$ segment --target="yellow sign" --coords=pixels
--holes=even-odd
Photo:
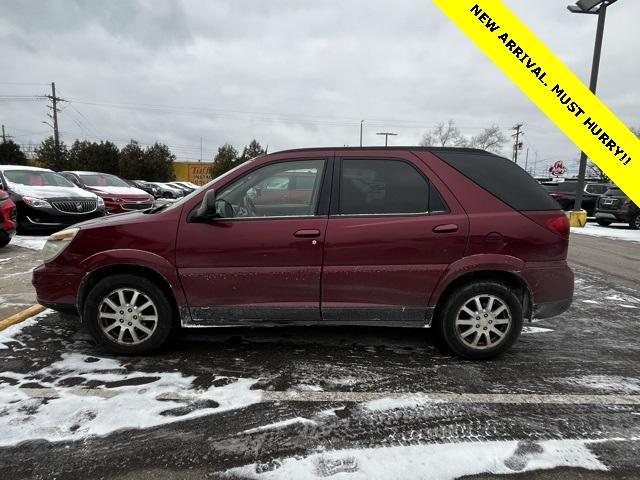
[[[198,185],[203,185],[209,182],[211,179],[210,171],[211,163],[200,163],[192,162],[194,163],[182,162],[174,162],[174,167],[177,181],[188,181]]]
[[[466,0],[433,0],[440,7],[539,108],[623,190],[636,204],[640,204],[640,141],[547,47],[499,0],[470,1]]]

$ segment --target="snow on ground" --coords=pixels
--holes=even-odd
[[[33,325],[37,323],[39,319],[48,315],[53,312],[50,310],[46,310],[39,314],[32,317],[27,320],[20,323],[12,326],[4,330],[0,331],[0,349],[5,349],[9,348],[8,344],[11,342],[15,342],[22,343],[17,340],[16,336],[25,328]],[[0,377],[4,374],[0,371]],[[0,387],[1,385],[1,379],[0,381]],[[0,407],[0,412],[2,411]]]
[[[584,228],[575,227],[571,228],[571,234],[578,234],[601,237],[616,240],[622,240],[636,242],[640,243],[640,230],[632,230],[628,225],[626,226],[615,224],[608,227],[604,227],[596,224],[588,223]]]
[[[287,426],[297,424],[303,424],[316,425],[318,422],[302,417],[293,418],[261,426],[243,431],[241,434],[250,434],[266,430],[272,430],[286,427]]]
[[[40,251],[43,247],[48,237],[49,236],[27,236],[17,235],[12,239],[10,244],[16,246]]]
[[[154,372],[128,371],[119,359],[103,358],[76,353],[63,353],[61,360],[34,372],[22,373],[6,371],[0,373],[0,446],[7,446],[30,440],[43,439],[51,441],[73,440],[99,435],[105,435],[120,429],[150,427],[196,417],[244,407],[262,400],[262,391],[249,389],[258,380],[242,378],[222,386],[199,389],[192,387],[195,377],[183,375],[179,372]],[[69,385],[76,385],[78,381],[104,386],[93,387],[119,393],[109,398],[105,398],[86,392],[81,395],[76,394]],[[35,317],[0,333],[0,343],[4,349],[11,342],[19,341],[19,331],[37,322]],[[27,383],[31,388],[54,388],[59,398],[44,399],[31,397],[19,386]],[[175,392],[179,392],[185,399],[175,399]],[[106,387],[113,382],[119,382],[114,386]],[[174,395],[167,399],[166,394]]]
[[[636,394],[640,393],[640,379],[636,378],[619,376],[599,375],[583,375],[583,376],[560,378],[555,379],[556,382],[568,385],[585,387],[591,390],[596,390],[604,393],[631,394]]]
[[[395,478],[423,480],[449,480],[463,476],[483,473],[506,474],[517,472],[550,469],[558,467],[579,467],[591,470],[608,470],[586,446],[593,442],[577,440],[552,440],[535,443],[501,442],[485,442],[438,444],[383,448],[338,450],[317,453],[306,457],[294,457],[281,460],[278,468],[266,472],[256,464],[230,469],[225,473],[245,478],[266,479],[335,478],[364,479],[369,480]]]

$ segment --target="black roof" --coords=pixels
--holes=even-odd
[[[344,150],[356,151],[373,150],[382,151],[386,150],[395,151],[424,151],[436,153],[439,152],[457,152],[480,153],[494,155],[493,153],[483,150],[474,148],[452,147],[434,147],[412,146],[365,146],[361,147],[323,147],[301,148],[283,150],[271,153],[273,154],[311,151],[321,151]]]

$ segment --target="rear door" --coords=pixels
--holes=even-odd
[[[347,322],[423,322],[430,318],[429,298],[446,267],[464,255],[468,231],[468,219],[462,208],[444,185],[431,175],[424,163],[410,152],[382,151],[364,152],[344,151],[342,156],[336,159],[330,216],[326,234],[322,287],[322,316],[324,321]]]

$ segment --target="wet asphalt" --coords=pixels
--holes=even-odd
[[[484,362],[463,361],[443,351],[429,330],[368,328],[306,328],[191,330],[177,332],[166,349],[150,357],[113,357],[97,349],[76,318],[51,312],[24,328],[0,348],[0,391],[49,389],[63,394],[67,389],[135,390],[140,405],[157,405],[160,397],[153,388],[165,374],[189,378],[190,386],[175,389],[184,399],[171,401],[156,417],[168,421],[144,428],[125,427],[94,436],[90,424],[105,409],[113,408],[110,400],[87,399],[85,415],[63,427],[63,440],[28,439],[16,445],[6,440],[0,448],[0,478],[176,479],[181,478],[277,478],[288,458],[302,459],[329,451],[457,444],[462,452],[486,442],[516,442],[517,448],[499,467],[515,479],[564,478],[640,479],[640,346],[638,340],[640,313],[640,292],[633,287],[633,277],[620,280],[604,269],[576,265],[576,296],[572,308],[563,316],[532,323],[512,350],[500,358]],[[532,466],[545,441],[580,440],[606,470],[592,471],[577,466],[538,471]],[[0,406],[0,441],[16,428],[37,431],[42,412],[62,400],[54,398],[13,399]],[[263,400],[227,410],[217,393],[249,379],[251,386],[237,394],[260,393]],[[349,478],[356,475],[363,459],[351,462],[323,463],[313,473],[318,478]],[[373,406],[374,394],[411,399],[436,394],[462,394],[465,401],[409,401]],[[415,478],[415,472],[403,471],[403,457],[399,457],[391,478]],[[54,368],[71,355],[81,360],[81,367]],[[554,401],[529,403],[521,398],[536,395]],[[474,479],[504,478],[479,471]],[[93,365],[112,365],[100,373],[91,369]],[[640,246],[627,241],[630,255]],[[493,400],[485,401],[473,394],[489,394]],[[284,392],[292,398],[272,401]],[[614,400],[618,397],[638,400],[625,403]],[[427,467],[422,478],[431,478]]]

